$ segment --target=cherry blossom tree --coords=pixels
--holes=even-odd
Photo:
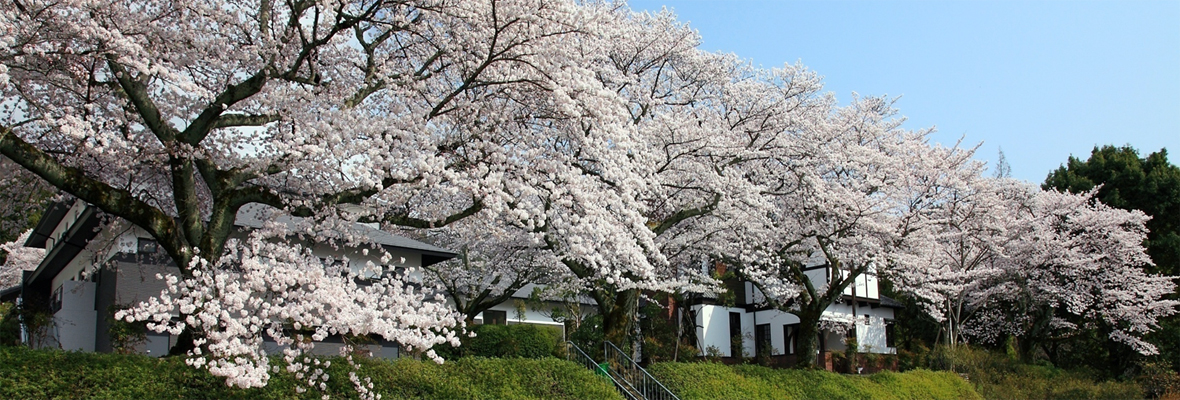
[[[979,306],[977,293],[982,292],[1002,274],[1001,261],[1004,257],[1005,249],[1014,237],[1010,232],[1017,222],[1012,211],[1019,205],[1012,197],[1025,190],[1025,186],[1009,179],[987,179],[976,175],[964,185],[950,190],[944,200],[922,216],[924,234],[913,235],[907,246],[912,252],[898,262],[909,264],[910,268],[895,269],[890,277],[897,288],[918,298],[934,318],[945,323],[945,337],[948,345],[954,347],[962,337],[963,323]]]
[[[1146,232],[1145,223],[1148,218],[1142,212],[1115,209],[1094,200],[1095,191],[1079,194],[1040,190],[1026,185],[1016,198],[1019,202],[1008,210],[1017,220],[1000,262],[1001,274],[970,294],[981,309],[974,320],[966,322],[966,332],[985,340],[994,340],[1007,333],[1018,337],[1022,356],[1026,357],[1047,338],[1068,336],[1083,326],[1102,325],[1110,339],[1127,345],[1144,355],[1156,354],[1155,346],[1143,340],[1143,336],[1156,328],[1159,319],[1176,313],[1179,302],[1164,297],[1175,290],[1174,277],[1149,274],[1138,266],[1151,263],[1142,245]]]
[[[468,324],[472,324],[477,315],[511,299],[516,292],[531,284],[555,284],[563,281],[568,275],[552,252],[544,249],[542,245],[528,241],[527,236],[513,231],[512,225],[497,221],[492,221],[476,216],[454,224],[439,232],[432,232],[429,237],[434,243],[451,248],[459,249],[459,257],[423,268],[426,282],[439,284]]]
[[[896,113],[885,98],[857,98],[847,107],[829,108],[823,117],[794,134],[794,146],[768,160],[760,171],[752,171],[747,174],[761,184],[767,207],[761,217],[743,221],[743,226],[733,231],[732,243],[739,244],[723,257],[759,289],[768,305],[799,316],[800,355],[815,353],[820,324],[829,305],[841,300],[845,290],[859,277],[868,274],[890,275],[893,270],[911,267],[902,263],[904,243],[920,232],[921,217],[977,169],[969,160],[972,151],[928,145],[925,132],[909,132],[899,128],[901,121],[891,117]],[[815,281],[804,269],[826,264],[825,275]],[[803,368],[814,367],[816,359],[802,356],[798,365]]]
[[[483,211],[503,217],[553,248],[564,261],[585,267],[585,274],[609,281],[627,273],[649,278],[652,264],[662,264],[640,202],[649,175],[638,134],[623,95],[602,82],[615,59],[607,56],[619,37],[650,38],[654,49],[666,33],[610,4],[577,4],[567,1],[252,1],[228,3],[195,1],[35,2],[8,2],[1,9],[0,82],[5,100],[0,106],[0,152],[49,184],[145,229],[180,269],[167,294],[123,316],[158,321],[154,328],[188,336],[194,361],[240,386],[264,386],[270,373],[257,346],[263,331],[280,335],[292,313],[305,313],[301,325],[315,327],[311,336],[377,334],[420,347],[452,340],[456,317],[436,306],[397,307],[392,315],[356,311],[424,300],[422,294],[398,285],[399,280],[369,271],[322,275],[323,265],[297,243],[281,252],[266,239],[307,233],[317,243],[359,246],[363,240],[347,228],[354,220],[417,228],[442,227]],[[301,228],[276,226],[244,238],[231,238],[236,213],[249,203],[262,203],[303,219]],[[364,290],[354,292],[350,282],[359,277],[388,280]],[[266,287],[260,280],[285,274],[296,280]],[[292,364],[301,379],[319,375]],[[281,301],[288,305],[274,313],[261,313]],[[168,323],[170,313],[180,313],[180,323]],[[362,325],[348,317],[377,319]]]
[[[8,243],[0,244],[0,252],[4,252],[7,257],[4,263],[0,265],[0,289],[5,289],[20,285],[22,281],[22,272],[36,269],[44,257],[46,249],[30,248],[23,246],[33,230],[26,230],[13,241]]]
[[[559,258],[583,284],[600,308],[607,339],[625,346],[632,336],[641,291],[703,291],[719,285],[699,268],[700,263],[728,246],[717,234],[761,211],[746,204],[761,202],[759,188],[745,177],[745,164],[758,163],[790,143],[791,131],[803,129],[827,104],[818,75],[798,65],[774,69],[756,68],[731,55],[712,54],[698,50],[699,37],[667,12],[653,15],[616,15],[648,26],[658,35],[645,37],[626,29],[618,30],[607,53],[611,62],[600,75],[603,85],[621,94],[627,101],[630,121],[640,134],[642,151],[632,154],[645,165],[644,188],[639,194],[645,224],[654,236],[658,258],[636,270],[620,270],[605,276],[576,259]],[[551,241],[555,232],[546,229],[546,241]]]

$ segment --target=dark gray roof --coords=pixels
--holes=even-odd
[[[443,248],[419,241],[392,234],[365,224],[356,223],[352,226],[358,233],[366,236],[375,243],[384,246],[407,249],[449,258],[457,255],[457,253]],[[261,228],[264,224],[264,220],[277,211],[272,207],[255,203],[240,208],[234,225],[247,228]],[[297,224],[303,218],[286,215],[276,215],[273,220],[289,226]]]
[[[904,304],[896,300],[883,295],[879,296],[882,306],[887,307],[898,309],[906,308]]]
[[[19,284],[8,288],[0,289],[0,301],[14,301],[20,294],[22,289]]]

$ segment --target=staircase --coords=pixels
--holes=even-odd
[[[606,362],[597,363],[573,342],[566,342],[570,350],[567,354],[567,358],[580,364],[600,375],[609,379],[627,400],[679,400],[679,398],[635,362],[621,350],[611,342],[605,341],[603,345]]]

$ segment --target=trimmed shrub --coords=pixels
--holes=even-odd
[[[296,393],[296,380],[290,374],[280,373],[273,376],[268,386],[260,389],[241,389],[226,387],[225,380],[185,365],[182,358],[157,359],[144,356],[84,353],[26,349],[19,347],[0,347],[0,398],[105,398],[114,399],[177,398],[262,399],[319,398],[323,393],[338,398],[356,398],[356,393],[348,377],[352,369],[344,359],[333,358],[327,372],[331,377],[324,392],[312,390],[301,395]],[[440,365],[432,362],[404,359],[389,362],[382,360],[358,360],[360,376],[371,378],[374,391],[387,399],[615,399],[621,398],[609,382],[576,364],[558,359],[509,359],[463,358]],[[271,363],[281,366],[281,361],[276,359]]]
[[[476,333],[476,337],[463,337],[460,348],[449,348],[446,344],[435,350],[448,359],[454,359],[464,357],[521,358],[540,358],[557,356],[561,354],[560,350],[561,330],[557,328],[527,324],[518,325],[476,325],[471,329]]]

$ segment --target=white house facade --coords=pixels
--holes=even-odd
[[[704,296],[708,300],[689,306],[696,319],[698,347],[702,356],[720,356],[726,358],[768,356],[779,365],[791,365],[799,357],[796,333],[800,319],[795,315],[766,306],[762,293],[750,282],[734,280],[727,285],[734,297],[731,305],[718,304],[715,296]],[[896,310],[902,307],[901,303],[880,294],[876,277],[870,273],[857,278],[855,284],[846,289],[842,300],[829,306],[825,311],[822,320],[843,325],[843,331],[821,327],[818,350],[822,366],[825,354],[834,351],[848,351],[849,338],[856,337],[857,351],[863,353],[896,354],[892,326]],[[824,285],[828,272],[826,264],[808,268],[805,272],[815,285]],[[765,351],[770,354],[758,354]]]

